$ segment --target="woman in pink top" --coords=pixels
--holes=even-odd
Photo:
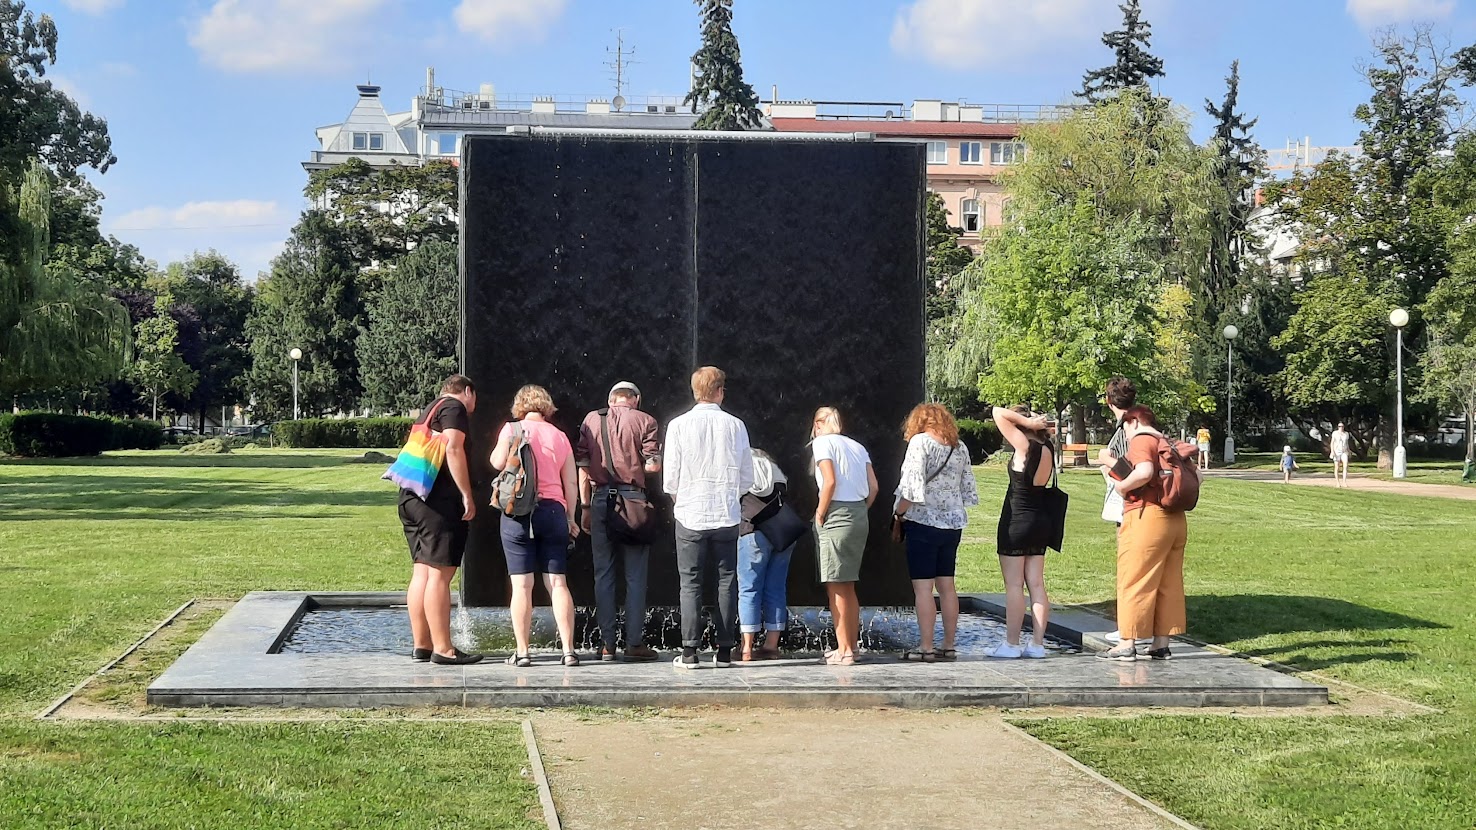
[[[532,619],[532,591],[537,575],[543,573],[564,651],[562,665],[575,667],[580,661],[574,649],[574,607],[566,576],[569,542],[579,532],[569,507],[576,498],[577,478],[571,443],[563,432],[546,421],[557,411],[547,391],[538,385],[526,385],[517,392],[512,409],[533,452],[538,501],[531,515],[519,517],[502,514],[500,532],[511,581],[510,607],[517,650],[506,662],[517,667],[531,666],[529,644]],[[489,462],[498,470],[505,468],[514,440],[513,423],[504,425]]]

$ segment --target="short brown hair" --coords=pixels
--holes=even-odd
[[[537,412],[546,417],[551,417],[557,410],[547,390],[537,385],[529,384],[520,388],[516,394],[511,408],[511,412],[514,418],[521,420],[530,412]]]
[[[691,378],[691,387],[695,399],[700,402],[712,402],[725,387],[726,374],[721,370],[712,366],[703,366],[695,371]]]
[[[956,448],[960,444],[957,424],[952,414],[945,406],[939,403],[922,403],[913,408],[906,421],[903,432],[904,441],[909,441],[916,435],[926,432],[933,432],[942,438],[945,445]]]
[[[469,391],[475,394],[475,387],[472,381],[466,376],[459,374],[453,374],[446,379],[443,383],[440,394],[445,395],[454,395]]]
[[[1137,388],[1132,381],[1120,376],[1113,376],[1106,385],[1106,398],[1109,405],[1115,408],[1125,410],[1132,409],[1136,402]]]

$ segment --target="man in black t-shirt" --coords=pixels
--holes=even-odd
[[[465,550],[469,521],[474,518],[476,510],[466,452],[466,437],[469,430],[469,416],[476,408],[476,394],[472,382],[463,375],[453,375],[444,382],[440,396],[419,420],[446,439],[446,458],[428,496],[423,500],[410,490],[400,489],[398,510],[413,562],[412,580],[407,591],[407,603],[414,642],[411,659],[455,666],[478,662],[484,656],[459,652],[452,643],[450,629],[450,587]]]

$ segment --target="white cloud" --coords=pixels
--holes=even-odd
[[[1456,0],[1347,0],[1346,9],[1359,25],[1365,28],[1374,28],[1379,26],[1419,20],[1437,20],[1449,17],[1456,6]]]
[[[232,200],[228,201],[200,201],[190,202],[178,207],[148,207],[129,211],[112,218],[106,223],[108,232],[125,232],[171,230],[231,230],[291,225],[291,219],[275,201],[251,200]]]
[[[188,40],[204,62],[226,71],[241,72],[265,72],[332,68],[344,65],[349,57],[357,57],[357,48],[387,0],[217,0],[208,12],[192,24]]]
[[[567,0],[461,0],[452,14],[458,29],[488,42],[507,42],[519,38],[541,39],[551,24],[562,15],[567,5]]]
[[[71,98],[84,111],[89,109],[91,99],[83,89],[71,77],[52,72],[45,76],[53,85]]]
[[[124,0],[62,0],[63,5],[74,10],[93,15],[100,15],[123,4]]]
[[[1010,66],[1022,58],[1074,48],[1096,41],[1105,29],[1121,18],[1116,4],[1097,0],[926,0],[915,0],[897,12],[891,36],[891,47],[899,54],[919,57],[931,63],[950,69],[997,68]]]

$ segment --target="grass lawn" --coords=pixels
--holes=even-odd
[[[316,723],[36,723],[29,717],[192,597],[234,597],[258,589],[394,590],[402,587],[406,560],[390,494],[377,465],[345,465],[353,451],[277,451],[194,458],[161,451],[66,462],[0,461],[0,571],[9,590],[0,623],[0,824],[7,827],[126,826],[148,828],[235,826],[538,827],[536,796],[519,772],[525,758],[515,724],[365,721]],[[1471,828],[1476,808],[1476,600],[1470,589],[1470,558],[1476,547],[1476,503],[1211,479],[1191,523],[1188,569],[1191,633],[1201,638],[1440,707],[1442,714],[1406,718],[1165,716],[1023,720],[1023,727],[1205,828],[1392,827]],[[1073,496],[1067,554],[1052,554],[1047,576],[1057,602],[1103,602],[1113,597],[1114,534],[1098,517],[1102,487],[1096,475],[1069,473],[1062,480]],[[1005,470],[980,470],[982,504],[967,535],[958,575],[968,590],[999,590],[992,540]]]
[[[1191,634],[1205,640],[1442,708],[1443,714],[1402,718],[1255,718],[1146,716],[1124,719],[1077,717],[1021,721],[1020,725],[1156,802],[1206,828],[1471,828],[1476,817],[1476,601],[1470,588],[1476,541],[1476,503],[1211,479],[1191,520],[1186,572]],[[1101,501],[1100,478],[1071,474],[1063,479],[1073,497],[1067,553],[1048,560],[1047,579],[1057,601],[1094,602],[1112,599],[1114,544],[1111,528],[1096,517]],[[983,505],[960,576],[963,586],[997,591],[991,520],[1003,495],[1003,470],[986,469],[981,476]]]
[[[3,827],[538,827],[536,792],[520,772],[527,758],[516,723],[209,724],[35,723],[28,718],[132,642],[191,597],[235,597],[257,589],[401,589],[408,569],[389,484],[378,480],[382,466],[345,464],[355,451],[274,451],[193,457],[162,451],[62,462],[0,461],[0,571],[8,592],[0,617],[0,820]]]

